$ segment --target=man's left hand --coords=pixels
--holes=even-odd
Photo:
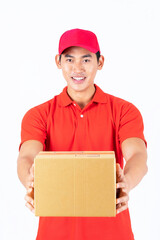
[[[117,194],[116,201],[116,212],[117,214],[127,209],[128,208],[129,194],[129,188],[126,177],[125,176],[122,169],[121,168],[119,164],[116,164],[116,190]]]

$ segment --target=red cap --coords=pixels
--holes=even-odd
[[[59,44],[59,56],[66,48],[74,46],[78,46],[86,49],[90,51],[91,52],[95,53],[99,51],[100,53],[100,49],[96,35],[92,32],[87,30],[77,29],[79,28],[75,29],[69,30],[63,33],[60,39]]]

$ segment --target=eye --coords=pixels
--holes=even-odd
[[[85,63],[90,62],[90,59],[84,59],[84,61]]]
[[[65,60],[68,62],[72,62],[72,60],[73,59],[69,58]]]

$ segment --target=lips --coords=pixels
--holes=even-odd
[[[71,78],[77,81],[80,81],[85,79],[85,77],[73,77]]]
[[[81,76],[73,76],[75,77],[71,77],[75,84],[76,83],[83,83],[86,78],[87,77]]]

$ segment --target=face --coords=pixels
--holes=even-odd
[[[70,92],[74,93],[81,92],[86,92],[91,90],[94,86],[94,81],[97,71],[97,70],[101,70],[103,66],[104,60],[103,56],[101,56],[98,64],[96,54],[93,53],[83,48],[79,47],[70,47],[64,51],[61,57],[61,61],[59,61],[59,55],[56,55],[56,63],[59,69],[62,69],[62,72],[68,86],[68,93]]]

